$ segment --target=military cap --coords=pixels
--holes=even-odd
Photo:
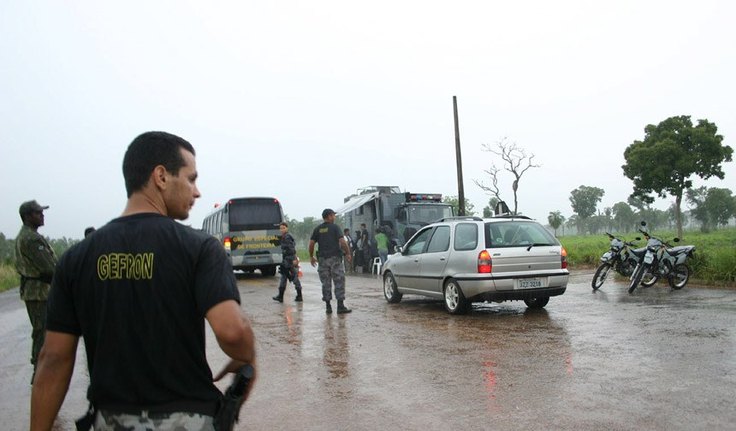
[[[325,209],[324,209],[322,213],[322,217],[323,219],[329,216],[330,215],[335,214],[335,211],[329,208]]]
[[[31,200],[21,204],[19,210],[19,214],[22,216],[30,213],[35,211],[39,212],[49,208],[49,206],[42,206],[35,200]]]

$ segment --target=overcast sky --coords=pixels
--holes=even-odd
[[[732,148],[736,134],[736,3],[729,1],[432,1],[141,1],[6,1],[0,2],[0,232],[14,239],[20,226],[18,205],[29,198],[48,206],[44,236],[81,238],[85,226],[100,226],[121,213],[126,200],[120,164],[129,141],[144,131],[163,130],[182,136],[196,146],[201,196],[188,221],[197,228],[216,203],[238,196],[275,196],[289,217],[319,216],[323,207],[339,208],[346,196],[367,185],[396,185],[407,191],[457,195],[452,96],[458,97],[466,196],[480,212],[490,199],[472,181],[484,179],[494,157],[480,148],[505,138],[530,152],[543,167],[526,172],[519,186],[520,211],[544,222],[550,210],[571,216],[570,192],[581,185],[602,187],[606,192],[599,209],[627,199],[633,184],[622,174],[624,148],[644,136],[644,127],[678,114],[713,121]],[[694,184],[736,189],[736,166],[725,163],[726,179]],[[502,194],[511,203],[511,177],[501,181]],[[657,206],[666,209],[672,199],[658,201]]]

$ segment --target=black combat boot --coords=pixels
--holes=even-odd
[[[297,294],[294,300],[296,302],[303,302],[302,293],[301,289],[297,289]]]
[[[332,309],[330,301],[325,301],[326,303],[326,314],[332,314]]]
[[[344,314],[352,312],[352,310],[346,307],[345,306],[342,300],[338,300],[338,304],[337,311],[338,314]]]
[[[279,291],[277,296],[271,298],[281,303],[282,301],[283,303],[283,297],[285,289],[286,288],[279,288]]]

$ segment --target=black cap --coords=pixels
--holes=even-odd
[[[335,214],[335,211],[329,208],[325,209],[324,209],[322,213],[322,218],[324,219],[328,217],[330,215]]]

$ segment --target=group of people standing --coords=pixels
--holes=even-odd
[[[348,245],[353,256],[351,270],[355,272],[359,268],[364,273],[371,273],[373,260],[377,257],[380,258],[382,266],[388,257],[390,246],[390,240],[387,234],[391,234],[389,226],[378,227],[372,240],[366,226],[364,223],[360,225],[360,230],[357,230],[354,237],[350,236],[350,229],[344,229],[344,233],[343,237]]]

